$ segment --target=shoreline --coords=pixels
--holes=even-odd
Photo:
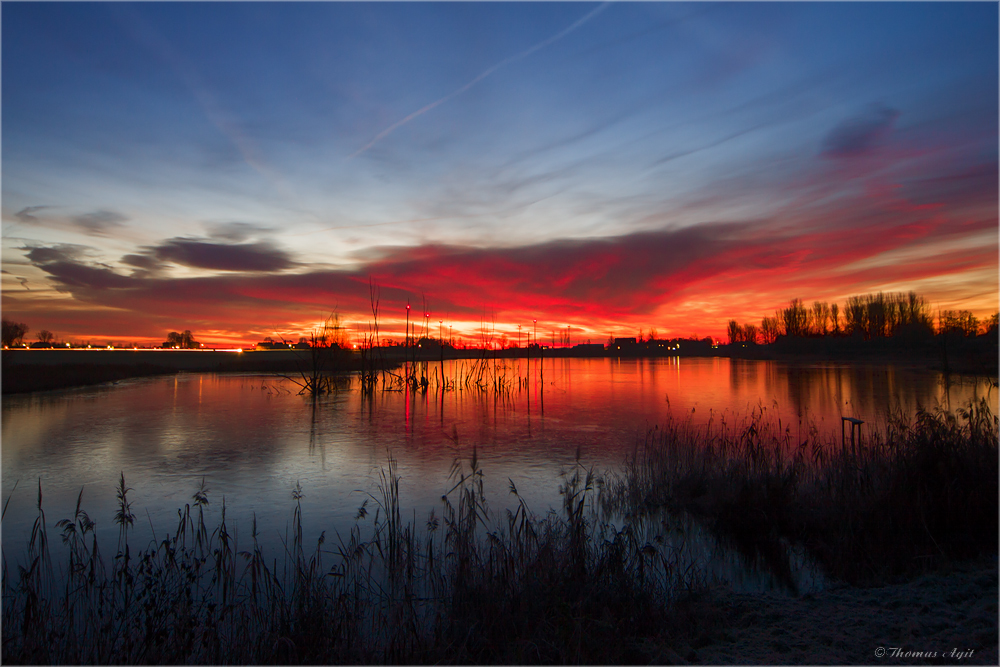
[[[3,395],[46,391],[114,382],[128,378],[175,374],[179,372],[223,372],[244,373],[253,372],[296,375],[308,372],[312,367],[311,353],[307,350],[246,351],[216,350],[162,350],[150,349],[128,350],[66,350],[54,349],[50,350],[3,350],[1,383]],[[361,369],[360,357],[344,355],[325,364],[329,372],[354,372]]]
[[[310,350],[237,351],[233,350],[108,350],[54,349],[46,350],[8,349],[2,351],[1,394],[17,394],[96,385],[130,378],[173,374],[179,372],[253,372],[296,375],[309,371],[312,364]],[[861,344],[856,341],[829,343],[822,340],[791,341],[763,346],[754,345],[743,347],[725,346],[715,349],[690,353],[663,354],[637,348],[614,354],[576,351],[572,349],[531,350],[520,348],[492,351],[453,349],[425,351],[382,347],[384,361],[391,367],[404,363],[409,355],[411,361],[430,364],[461,359],[485,360],[577,358],[602,358],[635,359],[675,357],[680,358],[724,358],[753,361],[773,361],[798,364],[823,363],[906,365],[941,372],[998,378],[997,347],[982,337],[948,349],[925,346],[915,349],[901,349],[875,343]],[[362,359],[357,352],[346,351],[326,365],[327,372],[348,373],[362,371]]]

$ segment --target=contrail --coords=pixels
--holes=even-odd
[[[294,196],[288,189],[280,175],[267,165],[254,144],[239,127],[232,114],[226,112],[218,97],[206,83],[193,62],[182,53],[174,48],[166,37],[160,35],[150,23],[144,19],[138,11],[122,3],[117,6],[112,16],[131,38],[165,63],[180,80],[186,85],[209,122],[232,143],[247,164],[267,180],[286,198],[294,200]]]
[[[513,62],[520,60],[545,47],[561,39],[578,28],[604,10],[610,3],[604,2],[569,26],[558,33],[516,55],[510,57],[489,68],[461,87],[449,94],[423,107],[390,126],[374,137],[371,141],[354,153],[350,155],[348,159],[352,159],[363,153],[397,129],[402,126],[452,98],[466,91],[476,84],[501,68]]]

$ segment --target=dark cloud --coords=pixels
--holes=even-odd
[[[174,238],[150,249],[151,255],[162,262],[171,262],[189,267],[223,271],[244,272],[273,272],[289,268],[295,265],[286,252],[266,242],[249,243],[236,245],[208,242],[196,239],[182,238]]]
[[[840,158],[861,156],[870,152],[891,129],[894,121],[899,115],[899,111],[883,106],[876,106],[859,116],[846,120],[833,129],[824,139],[822,154],[828,157]]]
[[[70,261],[59,261],[43,265],[41,268],[51,275],[57,282],[70,291],[75,293],[74,288],[82,288],[88,290],[120,290],[126,288],[134,288],[140,286],[136,279],[121,275],[106,267],[100,266],[93,266]]]
[[[57,244],[59,245],[47,247],[41,247],[29,246],[25,254],[28,260],[33,264],[37,266],[41,266],[58,262],[76,262],[83,258],[89,248],[83,246],[72,244]]]
[[[26,256],[30,262],[50,275],[61,289],[72,292],[75,288],[104,290],[136,286],[131,278],[119,275],[106,266],[87,263],[85,258],[90,249],[83,246],[64,244],[51,247],[32,247],[27,249]]]
[[[91,213],[75,216],[70,220],[77,226],[83,229],[88,233],[93,234],[106,234],[109,230],[121,227],[127,222],[129,218],[117,212],[108,210],[99,210]]]
[[[152,256],[147,254],[129,254],[122,257],[120,261],[125,264],[144,271],[156,271],[165,267],[164,263]]]
[[[209,237],[220,240],[235,242],[242,242],[260,234],[273,232],[272,228],[251,223],[241,222],[212,223],[206,225]]]

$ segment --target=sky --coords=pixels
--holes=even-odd
[[[355,341],[370,329],[373,286],[377,287],[381,334],[402,336],[407,301],[420,325],[470,343],[485,329],[510,340],[533,329],[541,340],[568,329],[574,344],[655,329],[660,336],[724,336],[728,319],[757,323],[795,298],[843,303],[850,295],[914,290],[934,309],[968,309],[984,318],[998,309],[998,7],[996,3],[122,3],[4,3],[2,13],[2,315],[67,340],[161,342],[169,331],[191,330],[199,341],[220,345],[253,343],[267,336],[299,339],[336,311]]]

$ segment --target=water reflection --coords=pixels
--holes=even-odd
[[[559,475],[574,464],[578,448],[585,464],[599,470],[619,465],[647,429],[673,418],[703,423],[719,415],[741,416],[762,405],[771,417],[796,426],[801,437],[812,429],[839,439],[841,416],[856,416],[871,424],[892,410],[912,414],[919,408],[952,408],[985,396],[997,405],[988,380],[953,375],[947,383],[940,373],[891,366],[793,365],[753,360],[673,359],[538,359],[508,361],[504,368],[491,371],[511,381],[509,394],[471,390],[464,382],[470,362],[445,362],[432,374],[428,389],[378,392],[368,401],[355,389],[313,399],[297,395],[297,387],[281,378],[206,374],[122,381],[116,385],[2,398],[3,497],[20,480],[2,524],[6,544],[25,542],[34,517],[36,480],[41,479],[49,523],[72,514],[78,492],[84,487],[83,504],[105,535],[113,534],[114,488],[120,470],[132,488],[143,532],[159,536],[176,524],[176,509],[188,501],[203,479],[209,489],[209,520],[226,497],[227,516],[244,534],[254,513],[263,532],[273,539],[283,533],[291,514],[291,491],[299,482],[306,493],[302,503],[307,531],[347,530],[390,451],[398,460],[404,505],[413,509],[418,521],[439,503],[453,458],[468,458],[475,447],[485,473],[487,498],[496,512],[509,505],[508,480],[514,480],[523,498],[537,514],[559,505]],[[437,391],[443,375],[455,390]]]

